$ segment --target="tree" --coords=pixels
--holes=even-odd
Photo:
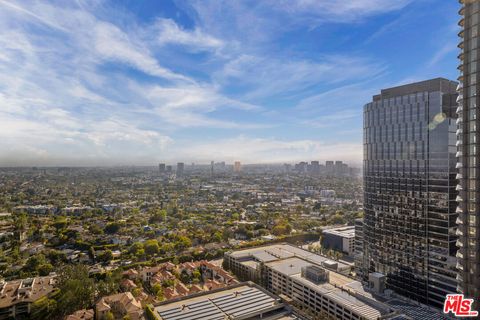
[[[155,255],[159,253],[160,248],[157,240],[153,239],[145,241],[144,246],[145,253],[149,255]]]
[[[57,232],[58,232],[63,229],[67,226],[68,222],[66,218],[67,217],[62,216],[58,216],[55,220],[53,224]]]
[[[191,241],[188,237],[184,236],[179,236],[177,239],[176,243],[175,241],[175,247],[178,249],[184,249],[188,248],[192,246],[192,242]]]
[[[116,222],[112,222],[107,224],[104,229],[105,233],[112,234],[113,234],[117,233],[120,229],[121,228],[120,224]]]
[[[30,315],[32,319],[51,319],[55,317],[55,315],[57,308],[57,300],[53,299],[46,296],[44,297],[39,299],[33,303],[31,309],[31,313]]]
[[[40,276],[46,276],[50,274],[53,270],[53,268],[52,264],[48,263],[46,263],[44,264],[39,266],[38,268],[38,272]]]
[[[98,257],[100,261],[107,262],[113,260],[113,254],[111,250],[106,250]]]
[[[65,265],[58,270],[57,285],[60,291],[57,301],[57,314],[61,317],[72,313],[77,310],[90,308],[94,303],[96,287],[93,279],[89,278],[88,268],[83,265]]]

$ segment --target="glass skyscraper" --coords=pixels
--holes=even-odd
[[[457,208],[456,151],[456,94],[457,82],[439,78],[426,81],[385,89],[364,107],[364,206],[365,212],[363,230],[364,243],[360,274],[366,279],[371,272],[380,272],[387,276],[387,288],[421,303],[442,307],[446,293],[455,293],[457,289],[456,274],[456,230]]]
[[[478,86],[480,65],[479,61],[480,45],[479,31],[480,9],[480,1],[464,0],[460,2],[462,6],[459,12],[461,16],[459,24],[462,28],[459,34],[460,38],[459,47],[461,51],[459,56],[460,62],[459,68],[460,72],[458,91],[458,112],[459,123],[457,132],[458,142],[458,157],[459,187],[460,193],[459,198],[458,239],[458,290],[470,298],[474,298],[478,305],[480,301],[480,206],[476,206],[480,199],[479,189],[480,185],[479,176],[477,172],[479,157],[477,150],[479,143],[477,139],[479,132],[479,113],[477,107],[479,103],[479,90]]]

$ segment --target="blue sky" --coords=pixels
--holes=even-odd
[[[285,162],[336,159],[360,164],[362,155],[362,106],[382,88],[435,77],[457,78],[458,2],[453,0],[292,0],[232,1],[226,0],[78,1],[26,1],[0,0],[0,165],[140,165],[179,161],[205,163],[210,161]]]

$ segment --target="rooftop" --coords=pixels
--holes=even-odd
[[[330,234],[340,236],[346,238],[354,238],[355,236],[355,226],[344,226],[346,227],[341,227],[324,230],[323,229],[323,234]]]
[[[47,276],[45,277],[40,277],[17,280],[0,283],[0,308],[5,308],[21,302],[33,302],[53,292],[55,288],[54,286],[55,282],[53,276]]]
[[[155,312],[164,320],[191,320],[195,319],[210,320],[236,319],[249,317],[253,318],[267,312],[279,315],[277,319],[294,319],[288,315],[290,311],[285,306],[278,298],[252,283],[244,283],[229,288],[212,292],[194,295],[160,304],[155,308]]]

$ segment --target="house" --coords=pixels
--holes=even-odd
[[[65,317],[65,320],[93,320],[94,318],[94,310],[92,309],[81,309],[83,310],[79,310],[72,314]]]
[[[104,319],[108,313],[112,313],[116,319],[121,319],[127,315],[131,320],[143,320],[144,318],[143,309],[140,303],[133,296],[130,292],[126,292],[112,295],[101,298],[99,302],[95,305],[96,315],[96,320]]]

